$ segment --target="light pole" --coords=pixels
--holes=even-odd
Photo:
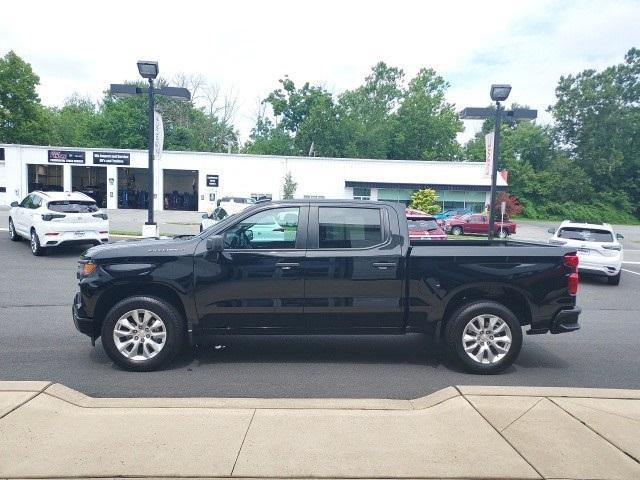
[[[137,65],[139,73],[143,78],[148,80],[149,85],[148,88],[144,89],[135,85],[125,84],[111,84],[110,91],[113,96],[120,97],[145,94],[148,94],[148,216],[147,221],[143,227],[143,236],[158,236],[158,230],[154,220],[154,203],[155,199],[154,184],[154,145],[155,135],[154,131],[155,119],[155,94],[161,95],[176,99],[189,101],[191,98],[190,92],[185,88],[177,87],[167,87],[155,88],[154,81],[157,77],[159,72],[158,62],[154,61],[138,61]]]
[[[494,143],[492,164],[489,221],[488,239],[492,241],[494,234],[496,193],[497,173],[499,159],[500,141],[500,135],[501,115],[503,108],[500,103],[507,99],[511,90],[511,85],[492,85],[490,92],[491,99],[496,102],[496,107],[494,131]]]
[[[495,114],[492,108],[484,108],[470,107],[466,108],[460,112],[460,118],[464,119],[479,120],[485,120],[495,115],[494,136],[494,142],[492,156],[491,181],[490,194],[489,221],[488,239],[492,240],[494,236],[495,214],[495,207],[497,187],[497,175],[500,152],[500,127],[503,113],[507,121],[511,122],[537,119],[537,110],[519,108],[506,112],[501,103],[507,99],[511,90],[511,86],[507,84],[495,84],[491,86],[490,93],[491,100],[496,102]]]

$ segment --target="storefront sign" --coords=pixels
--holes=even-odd
[[[58,163],[81,164],[85,164],[85,152],[81,151],[52,150],[48,150],[48,163]]]
[[[206,175],[206,183],[207,187],[218,187],[219,185],[219,175]]]
[[[93,152],[93,163],[99,165],[130,165],[130,153],[110,152]]]

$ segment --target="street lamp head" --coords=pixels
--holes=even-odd
[[[152,61],[141,61],[143,60],[137,62],[138,69],[141,76],[146,79],[155,79],[159,73],[158,62]]]
[[[490,95],[492,100],[497,102],[504,101],[508,98],[511,90],[511,85],[505,84],[495,84],[491,86]]]

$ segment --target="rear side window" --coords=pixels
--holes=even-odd
[[[319,248],[324,249],[349,248],[366,248],[382,243],[383,237],[380,209],[337,207],[319,207]]]
[[[97,212],[99,209],[95,202],[89,201],[52,201],[48,203],[48,209],[52,211],[64,213],[90,213]]]
[[[414,219],[408,218],[408,228],[411,230],[426,230],[428,231],[435,230],[439,228],[435,219]]]
[[[563,227],[558,232],[558,237],[561,238],[576,240],[590,242],[613,242],[613,236],[611,232],[606,230],[572,227]]]

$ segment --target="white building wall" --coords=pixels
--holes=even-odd
[[[194,152],[171,152],[165,151],[154,167],[156,197],[155,210],[163,210],[163,169],[198,170],[198,211],[211,211],[215,206],[215,200],[210,200],[210,195],[215,193],[215,199],[225,196],[248,196],[252,194],[271,194],[274,199],[281,199],[284,175],[289,171],[297,185],[295,197],[302,198],[306,195],[340,199],[353,197],[353,189],[344,185],[346,181],[380,183],[466,185],[490,186],[490,178],[484,174],[484,164],[465,162],[438,162],[324,158],[269,156],[234,154],[218,154]],[[85,166],[93,166],[93,150],[68,147],[50,147],[3,145],[5,149],[5,173],[6,195],[1,203],[8,204],[22,199],[28,192],[27,164],[48,164],[48,149],[85,151]],[[117,209],[118,190],[118,165],[98,166],[107,170],[107,209]],[[125,152],[130,154],[130,168],[146,168],[148,163],[148,151],[108,149],[101,148],[94,151],[107,152]],[[63,164],[64,190],[71,190],[71,164]],[[219,175],[219,187],[211,188],[206,185],[206,175]],[[378,199],[378,189],[371,188],[371,199]],[[506,182],[498,175],[498,186],[506,186]]]

